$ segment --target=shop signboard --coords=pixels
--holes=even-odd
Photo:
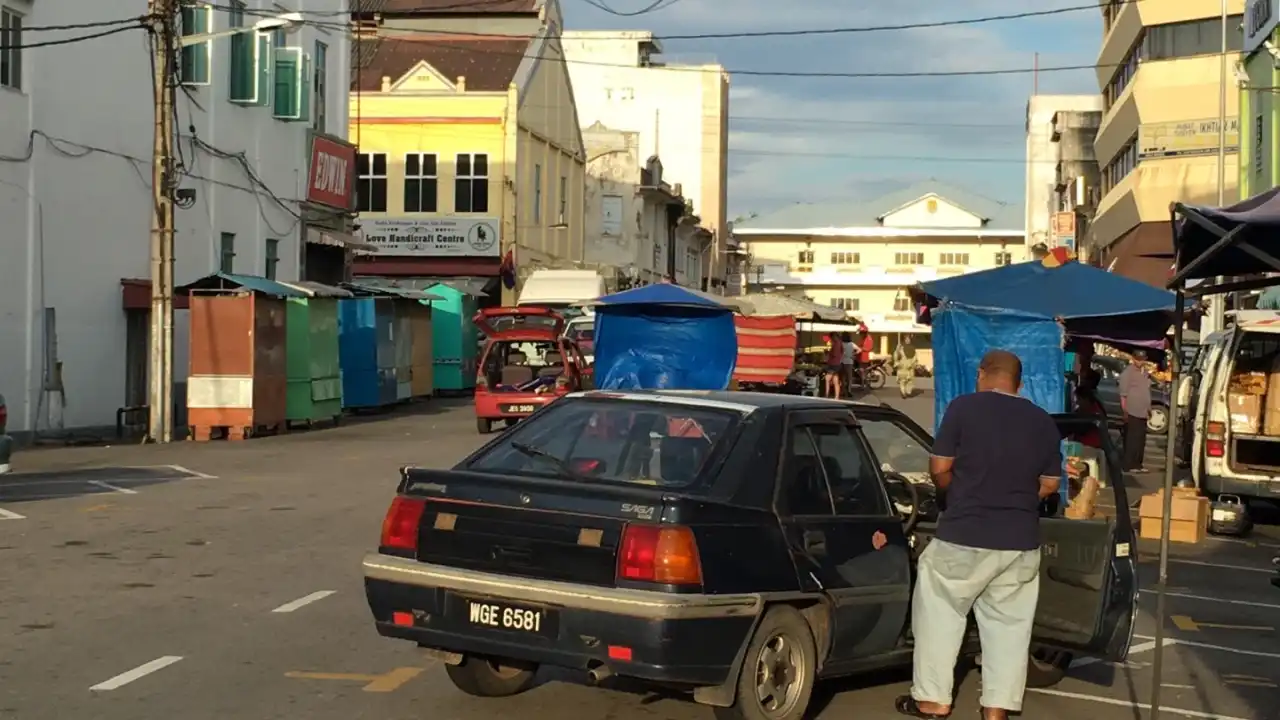
[[[308,202],[342,210],[350,210],[354,208],[355,146],[331,136],[313,133],[311,137],[311,148],[306,199]]]
[[[1219,149],[1219,122],[1217,118],[1146,124],[1140,126],[1137,151],[1139,160],[1216,154]],[[1237,117],[1229,117],[1227,121],[1225,144],[1227,152],[1237,152],[1239,148],[1239,125]]]
[[[500,258],[499,221],[494,217],[462,217],[431,217],[361,219],[360,224],[364,241],[373,247],[372,254],[386,256],[448,257],[467,257]]]

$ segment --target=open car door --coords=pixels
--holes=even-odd
[[[1060,510],[1052,517],[1042,517],[1040,523],[1042,554],[1040,595],[1033,638],[1036,644],[1115,662],[1122,662],[1127,655],[1134,630],[1138,596],[1135,535],[1127,509],[1129,505],[1122,477],[1120,455],[1106,431],[1105,419],[1083,415],[1065,414],[1053,416],[1065,439],[1099,427],[1103,446],[1098,465],[1108,488],[1114,493],[1115,516],[1090,519],[1066,519]]]

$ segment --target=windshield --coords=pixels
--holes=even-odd
[[[473,459],[466,468],[478,472],[564,477],[566,467],[572,475],[588,480],[599,480],[671,488],[690,486],[699,479],[741,415],[726,410],[708,409],[673,403],[616,400],[584,397],[560,400],[516,426],[514,431]]]
[[[567,337],[574,341],[581,349],[583,353],[589,354],[593,351],[594,337],[594,322],[580,322],[578,323],[571,323],[566,332]]]
[[[560,320],[556,315],[520,315],[499,315],[487,317],[484,321],[496,332],[502,332],[520,329],[538,330],[542,329],[553,331]]]

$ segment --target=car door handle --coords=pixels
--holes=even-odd
[[[806,531],[803,535],[804,548],[806,552],[819,553],[825,553],[826,549],[825,542],[825,536],[822,532],[816,531]]]

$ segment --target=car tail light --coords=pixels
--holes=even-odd
[[[483,390],[488,390],[488,382],[486,377],[482,374],[477,376],[475,385],[476,389]]]
[[[385,516],[379,545],[383,548],[416,552],[418,548],[418,529],[426,504],[426,500],[397,496],[392,502]]]
[[[1224,457],[1225,453],[1225,424],[1220,422],[1209,422],[1206,427],[1205,440],[1206,455],[1209,457],[1218,458]]]
[[[618,556],[617,579],[622,580],[648,582],[673,585],[701,585],[702,579],[699,556],[694,535],[688,527],[672,526],[628,524],[624,531]]]

